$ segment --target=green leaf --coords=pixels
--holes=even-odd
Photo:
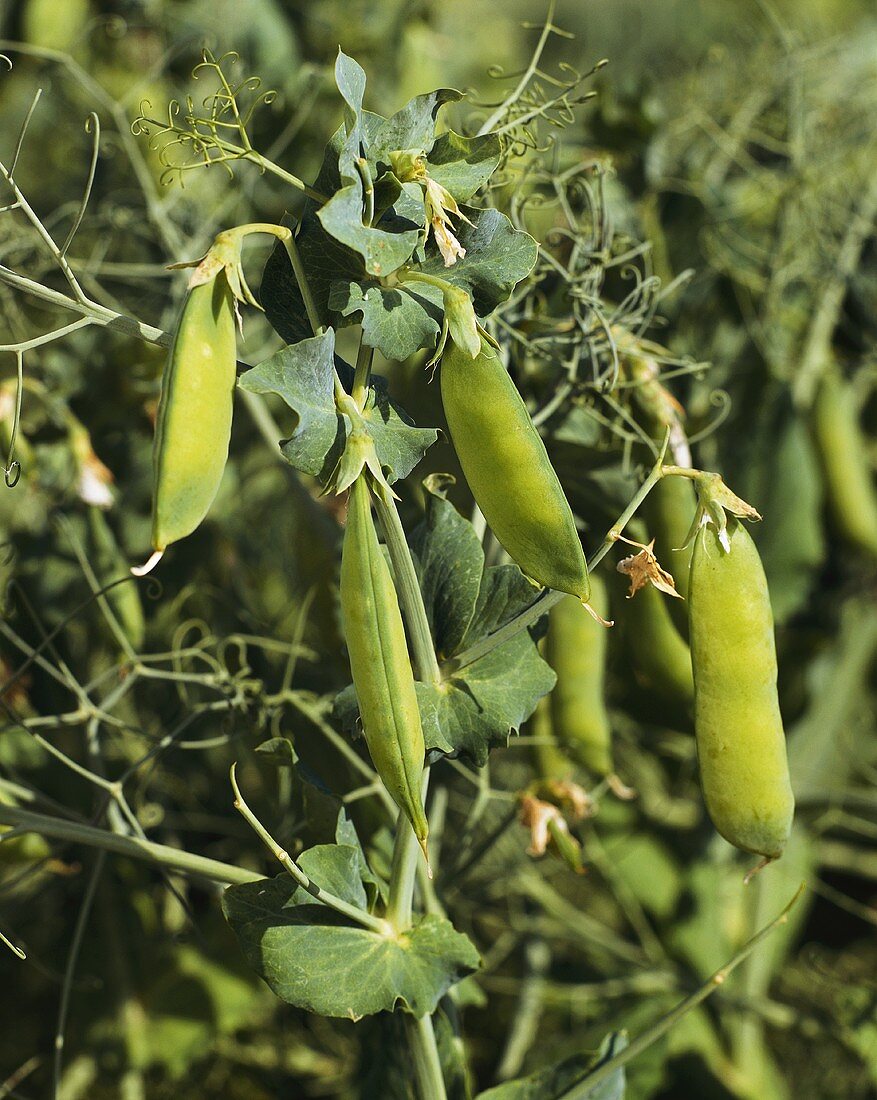
[[[354,849],[357,853],[357,865],[358,873],[368,897],[368,907],[371,912],[378,899],[385,899],[387,892],[386,884],[371,869],[364,853],[354,824],[348,817],[343,805],[339,811],[335,837],[336,843]]]
[[[298,757],[290,738],[279,736],[267,740],[259,744],[254,750],[264,758],[280,767],[294,767],[298,761]]]
[[[354,1019],[400,1007],[419,1017],[434,1010],[443,994],[464,975],[479,966],[479,955],[467,937],[455,931],[449,922],[434,915],[426,915],[404,934],[388,937],[352,925],[326,906],[298,900],[302,890],[286,874],[225,890],[222,906],[251,967],[263,978],[275,994],[288,1003],[322,1015]]]
[[[283,454],[295,468],[327,481],[342,454],[349,426],[336,407],[334,386],[335,370],[349,386],[352,379],[351,369],[334,356],[334,331],[330,329],[324,334],[282,349],[241,376],[238,384],[254,393],[277,393],[298,417],[292,436],[280,444]],[[435,429],[417,428],[400,408],[390,401],[384,379],[374,375],[363,419],[390,481],[406,477],[438,437]]]
[[[421,265],[412,265],[412,269],[439,277],[468,291],[474,302],[476,311],[481,316],[486,316],[509,297],[515,285],[529,273],[535,265],[538,247],[535,240],[527,233],[515,229],[507,216],[495,209],[474,210],[467,207],[466,213],[474,225],[459,221],[456,234],[467,254],[450,267],[445,267],[442,257],[435,251]]]
[[[303,852],[297,859],[298,865],[310,879],[326,891],[362,910],[367,910],[368,900],[360,875],[362,853],[360,847],[338,843],[317,845]],[[313,905],[313,895],[299,886],[293,897],[295,903],[301,905]]]
[[[425,284],[408,287],[384,288],[377,284],[346,281],[333,284],[329,298],[329,308],[346,318],[358,317],[362,325],[364,341],[390,360],[401,361],[423,348],[432,347],[435,343],[441,324],[442,291]]]
[[[297,423],[292,436],[281,444],[284,455],[295,468],[324,480],[329,476],[343,449],[344,435],[343,421],[336,408],[334,397],[334,332],[330,330],[323,334],[282,349],[242,375],[237,384],[253,393],[277,393],[297,415]]]
[[[378,227],[363,225],[363,182],[358,178],[339,191],[316,213],[327,235],[362,256],[367,274],[384,277],[402,266],[412,255],[420,239],[421,233],[417,227],[407,228],[412,223],[386,214]]]
[[[623,1100],[625,1092],[625,1075],[623,1066],[592,1090],[586,1087],[586,1077],[606,1061],[614,1057],[628,1045],[624,1032],[614,1032],[606,1036],[595,1059],[584,1055],[577,1055],[554,1066],[536,1072],[524,1078],[502,1084],[479,1094],[477,1100]]]
[[[490,134],[470,138],[448,131],[437,139],[428,156],[429,175],[448,190],[458,202],[465,202],[484,186],[499,164],[501,153],[501,143],[498,135]]]
[[[435,127],[438,110],[444,103],[460,101],[463,97],[461,92],[445,88],[416,96],[384,123],[369,145],[369,158],[375,160],[386,159],[391,151],[415,149],[429,153],[435,141]]]

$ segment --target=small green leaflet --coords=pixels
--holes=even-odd
[[[290,1004],[321,1015],[354,1019],[400,1007],[419,1017],[434,1010],[442,996],[457,980],[479,967],[479,955],[467,937],[455,931],[449,921],[431,914],[420,918],[406,933],[390,938],[354,925],[327,907],[317,903],[285,873],[273,878],[226,889],[222,906],[249,963],[278,997]],[[306,852],[298,862],[315,879],[359,907],[365,907],[365,892],[354,871],[355,850],[341,846],[322,846],[310,860]]]
[[[443,496],[447,475],[433,475],[424,483],[427,490],[426,517],[411,538],[426,608],[440,661],[450,658],[494,631],[532,603],[538,592],[515,565],[485,568],[483,550],[474,529]],[[454,673],[440,684],[416,683],[427,752],[453,756],[463,754],[482,767],[491,748],[503,746],[555,684],[555,674],[539,654],[530,631],[524,630],[485,656]],[[336,713],[346,729],[356,732],[358,712],[352,685],[336,697]]]
[[[297,423],[291,437],[280,444],[283,454],[295,468],[317,477],[325,483],[334,469],[343,451],[349,428],[347,420],[336,408],[334,393],[336,368],[344,381],[350,381],[350,368],[334,357],[334,330],[285,348],[242,375],[238,384],[253,393],[277,393],[297,415]],[[363,418],[374,443],[380,461],[390,481],[408,476],[437,437],[437,430],[416,428],[400,408],[388,399],[384,379],[374,376]]]
[[[495,209],[478,210],[466,209],[475,226],[460,222],[456,233],[467,254],[447,269],[440,257],[430,256],[424,263],[410,262],[406,270],[436,276],[467,291],[473,299],[477,314],[485,317],[509,297],[515,285],[531,271],[536,261],[537,246],[532,237],[514,228],[506,216]],[[433,347],[439,327],[442,297],[437,288],[412,279],[389,289],[376,282],[341,278],[331,284],[328,305],[333,312],[347,319],[360,313],[367,341],[389,359],[402,360],[422,348]]]
[[[576,1055],[554,1066],[536,1072],[526,1077],[499,1085],[479,1094],[476,1100],[623,1100],[625,1093],[625,1070],[621,1066],[606,1079],[594,1088],[587,1088],[587,1076],[604,1063],[618,1054],[628,1045],[625,1032],[613,1032],[605,1037],[595,1058],[584,1055]]]

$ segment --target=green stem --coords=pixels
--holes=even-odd
[[[319,335],[323,330],[323,324],[304,269],[293,232],[283,242],[290,260],[299,290],[302,296],[309,322],[315,335]]]
[[[368,393],[374,350],[361,339],[355,366],[355,372],[351,395],[353,400],[360,411],[364,408]]]
[[[786,923],[789,913],[801,896],[806,886],[802,883],[798,890],[779,915],[756,934],[738,951],[728,963],[714,973],[708,981],[692,994],[681,1001],[674,1009],[637,1037],[619,1054],[605,1062],[561,1096],[558,1100],[586,1100],[600,1084],[662,1037],[683,1017],[707,998],[726,981],[729,976],[777,926]]]
[[[59,818],[27,811],[15,806],[0,804],[0,824],[16,826],[16,832],[31,832],[62,841],[81,844],[141,860],[175,871],[225,884],[241,884],[260,880],[263,876],[251,871],[154,842],[111,833],[106,830]]]
[[[234,805],[283,867],[298,884],[318,901],[363,927],[380,935],[387,935],[390,931],[387,921],[373,916],[366,911],[339,898],[317,885],[301,870],[293,859],[275,840],[248,806],[241,793],[236,780],[236,765],[232,764],[230,778],[235,797]]]
[[[399,932],[405,931],[412,923],[414,889],[418,864],[422,855],[419,843],[407,818],[400,812],[397,822],[386,916],[387,921]],[[430,774],[427,766],[423,772],[421,785],[422,797],[426,799]]]
[[[426,1015],[419,1019],[406,1014],[404,1018],[409,1042],[414,1059],[414,1068],[419,1088],[421,1100],[446,1100],[447,1095],[438,1050],[430,1016]]]

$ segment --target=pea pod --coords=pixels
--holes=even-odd
[[[867,450],[850,388],[833,365],[824,374],[813,405],[811,425],[826,484],[826,494],[833,520],[839,532],[851,543],[872,556],[877,556],[877,497],[867,461]]]
[[[527,576],[539,584],[575,595],[586,601],[590,591],[587,566],[571,510],[540,436],[532,423],[524,403],[495,350],[482,337],[480,350],[474,359],[449,339],[441,362],[441,392],[446,419],[462,469],[474,497],[499,542]]]
[[[219,489],[227,458],[231,431],[236,370],[235,320],[238,301],[260,308],[247,284],[241,263],[242,241],[252,233],[268,233],[284,241],[290,237],[289,228],[263,223],[253,223],[220,232],[203,258],[172,265],[179,268],[194,268],[163,378],[153,449],[154,483],[152,518],[153,555],[143,566],[131,570],[136,575],[144,575],[159,561],[168,545],[192,533],[205,517]]]
[[[549,698],[553,729],[561,743],[580,764],[600,778],[613,772],[610,722],[605,703],[606,629],[595,621],[577,599],[568,596],[551,609],[546,644],[546,658],[557,675],[557,682]],[[609,612],[605,586],[599,578],[591,577],[591,604],[602,618]]]
[[[371,513],[370,491],[364,474],[351,487],[348,516],[343,545],[340,585],[342,620],[365,739],[375,768],[392,797],[409,821],[424,851],[429,827],[423,809],[421,787],[425,747],[412,670],[398,600],[389,569],[378,542]]]
[[[756,548],[744,525],[731,517],[726,531],[728,551],[721,545],[718,531],[712,525],[702,526],[695,538],[691,564],[689,595],[690,636],[695,690],[695,731],[702,787],[708,812],[718,831],[734,846],[772,859],[780,856],[790,833],[794,806],[776,685],[777,667],[772,616],[765,574]]]

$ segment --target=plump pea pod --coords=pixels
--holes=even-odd
[[[163,378],[154,445],[154,489],[152,538],[154,550],[160,554],[171,543],[190,535],[204,518],[217,493],[227,459],[231,429],[236,366],[234,295],[223,270],[212,281],[194,286],[187,295]]]
[[[692,555],[689,596],[690,635],[695,689],[695,730],[702,787],[708,812],[719,833],[738,848],[772,858],[780,857],[790,832],[794,807],[776,685],[777,667],[772,617],[766,579],[757,549],[743,525],[731,517],[727,529],[729,551],[724,550],[713,525],[703,526],[696,536]]]
[[[462,469],[474,497],[499,542],[527,576],[543,586],[569,593],[587,601],[590,591],[587,566],[571,510],[539,434],[533,426],[524,403],[496,351],[482,338],[480,351],[474,359],[449,339],[441,360],[441,392],[446,419]]]
[[[832,517],[840,534],[851,543],[872,556],[877,557],[877,496],[867,461],[867,451],[851,390],[833,365],[824,374],[813,405],[811,425],[826,484],[826,494]]]
[[[589,771],[600,777],[613,773],[611,726],[605,703],[606,629],[594,620],[577,599],[570,597],[560,601],[549,613],[549,626],[545,644],[547,660],[557,675],[557,682],[549,698],[553,730],[561,743],[574,758]],[[608,602],[605,585],[597,576],[591,578],[591,605],[602,618],[608,614]]]
[[[342,553],[340,591],[343,626],[364,734],[374,766],[391,796],[410,822],[418,840],[425,851],[428,828],[422,802],[421,783],[425,754],[425,745],[402,617],[390,571],[379,544],[372,519],[370,494],[365,475],[361,475],[352,486]]]

